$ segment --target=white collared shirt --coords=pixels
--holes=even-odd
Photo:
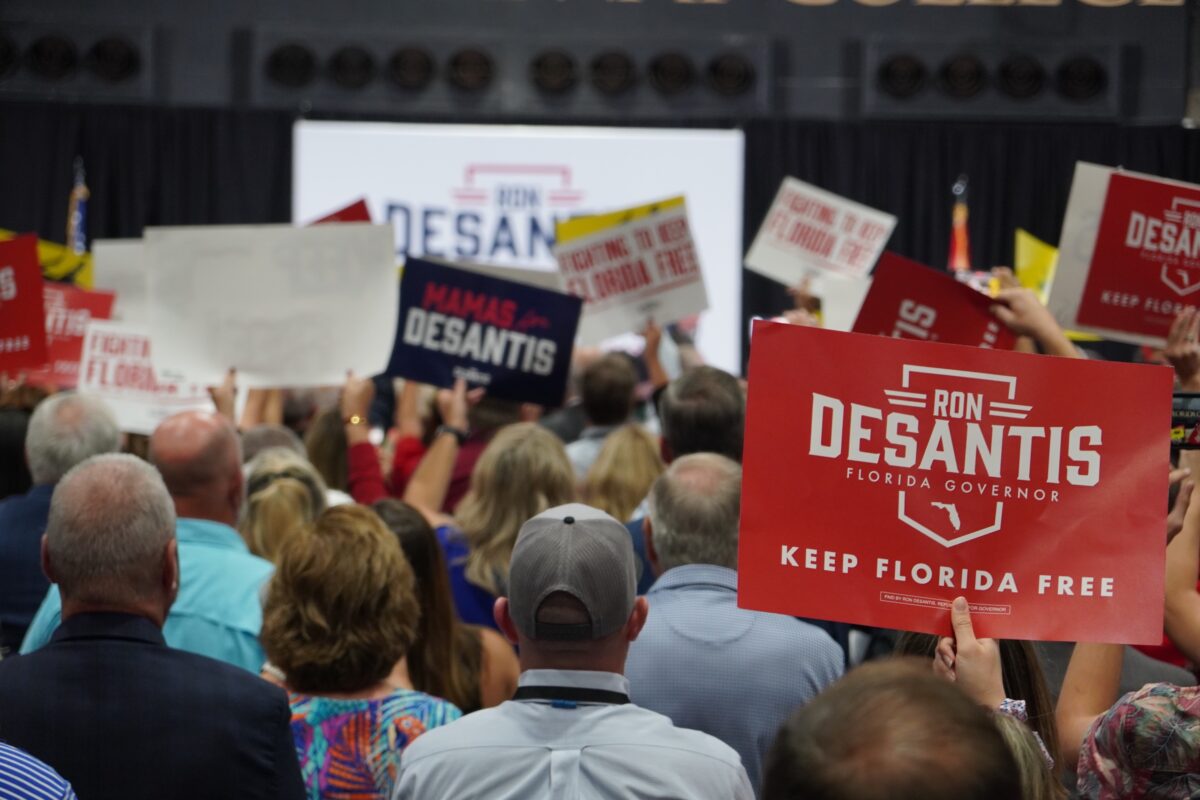
[[[475,712],[451,724],[422,734],[405,750],[393,800],[503,800],[656,798],[686,800],[753,800],[754,794],[737,752],[708,734],[674,727],[667,717],[630,704],[568,703],[522,700]],[[520,687],[548,686],[594,689],[629,694],[625,677],[608,672],[532,670],[521,673]]]

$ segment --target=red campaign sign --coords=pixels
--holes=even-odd
[[[1144,644],[1161,642],[1172,374],[1165,368],[1029,355],[905,341],[765,322],[755,325],[750,364],[739,561],[739,606],[793,615],[946,635],[950,634],[949,603],[960,594],[971,602],[977,633],[989,637]]]
[[[47,350],[42,295],[42,275],[38,260],[36,236],[27,235],[0,242],[0,373],[41,366],[47,361]]]
[[[881,258],[853,329],[857,333],[869,333],[899,338],[1009,350],[1015,345],[1015,336],[989,312],[993,300],[946,274],[886,251]]]
[[[28,381],[33,384],[54,386],[60,389],[70,389],[76,387],[86,330],[91,319],[104,320],[110,319],[115,296],[112,292],[83,290],[67,284],[44,282],[43,287],[45,329],[48,349],[47,366],[28,375]]]
[[[310,224],[365,222],[372,222],[365,199],[360,199],[354,203],[317,220]]]
[[[1135,333],[1165,339],[1176,315],[1186,307],[1198,304],[1200,285],[1200,188],[1117,173],[1111,176],[1092,257],[1077,316],[1079,325]]]

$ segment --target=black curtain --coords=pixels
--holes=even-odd
[[[1075,161],[1084,160],[1200,183],[1200,133],[1174,126],[1140,127],[1070,123],[828,122],[765,119],[740,123],[746,132],[744,234],[748,246],[784,176],[791,175],[900,216],[890,249],[936,267],[945,264],[950,231],[951,186],[960,173],[970,177],[970,230],[973,261],[978,267],[1011,263],[1014,228],[1022,227],[1051,244],[1057,240]],[[290,217],[293,112],[0,102],[0,227],[37,232],[44,238],[63,241],[74,156],[83,155],[91,191],[89,234],[92,238],[138,237],[146,225],[287,222]],[[746,315],[779,313],[788,303],[783,287],[749,272],[744,275],[743,311]],[[730,120],[713,120],[712,126],[730,126]]]
[[[5,190],[0,193],[0,227],[37,233],[44,239],[64,241],[68,198],[73,181],[73,160],[82,155],[90,191],[88,230],[90,239],[140,237],[144,227],[154,225],[288,222],[291,210],[291,114],[278,112],[18,103],[0,104],[0,172]]]

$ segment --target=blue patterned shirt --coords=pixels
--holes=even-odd
[[[76,796],[70,784],[47,765],[21,750],[0,742],[0,800],[75,800]]]
[[[459,709],[447,701],[413,690],[399,689],[385,697],[376,699],[348,700],[289,694],[292,711],[291,725],[305,786],[311,800],[388,798],[397,775],[402,751],[425,731],[455,721],[462,716]]]

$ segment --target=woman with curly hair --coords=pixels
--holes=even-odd
[[[419,615],[414,576],[396,538],[373,511],[362,506],[345,505],[326,510],[306,530],[283,541],[265,603],[261,639],[270,664],[263,672],[288,690],[292,714],[291,726],[309,798],[388,798],[398,770],[402,750],[425,730],[456,720],[462,714],[452,703],[411,689],[404,660],[416,633]]]

